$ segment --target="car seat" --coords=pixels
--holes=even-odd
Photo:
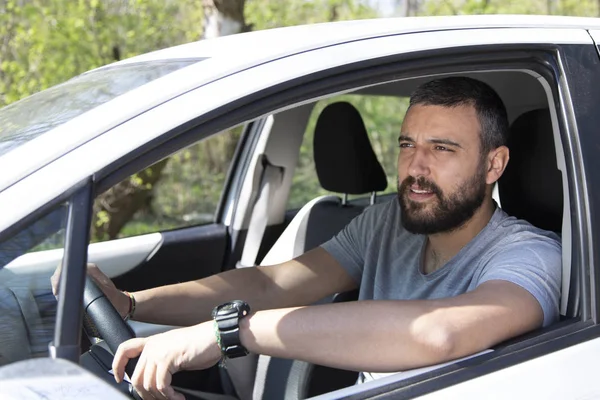
[[[327,241],[364,210],[364,205],[348,204],[347,195],[372,194],[371,203],[375,202],[375,192],[386,190],[387,184],[387,177],[372,148],[362,117],[356,108],[347,102],[336,102],[325,107],[318,118],[315,129],[313,150],[316,170],[321,187],[331,192],[343,194],[343,198],[328,195],[315,198],[302,207],[261,262],[261,265],[272,265],[290,260]]]
[[[370,204],[375,203],[375,193],[384,190],[387,186],[387,178],[373,150],[362,118],[357,109],[347,102],[338,102],[329,105],[321,112],[315,128],[314,143],[314,159],[318,178],[321,186],[328,191],[343,194],[343,197],[333,196],[323,196],[313,199],[300,210],[265,257],[260,265],[271,265],[289,260],[327,241],[343,228],[365,209],[364,205],[348,204],[346,195],[372,194]],[[356,382],[358,373],[320,366],[301,361],[259,356],[253,396],[254,400],[284,399],[288,400],[299,399],[349,386]],[[337,301],[341,301],[348,296],[337,296]]]
[[[527,221],[541,229],[550,230],[560,234],[562,225],[563,203],[563,195],[562,176],[557,166],[556,155],[549,109],[539,109],[527,112],[518,117],[511,126],[509,136],[508,145],[510,152],[510,159],[504,173],[498,183],[498,188],[502,207],[508,214]]]
[[[502,209],[510,215],[523,219],[540,228],[552,231],[561,236],[563,221],[563,185],[561,172],[558,168],[551,117],[549,109],[537,109],[523,114],[516,119],[511,126],[509,136],[508,145],[510,152],[510,160],[504,173],[498,183],[498,188]],[[579,296],[577,282],[577,269],[570,269],[570,260],[563,260],[563,289],[568,288],[568,296],[563,295],[561,307],[567,317],[573,317],[577,315]],[[563,238],[563,253],[569,242]]]

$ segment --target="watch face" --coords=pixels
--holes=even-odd
[[[237,310],[238,306],[236,304],[232,303],[227,303],[223,305],[222,304],[221,310],[226,311]]]
[[[213,309],[212,315],[214,319],[217,315],[217,314],[222,315],[228,315],[233,313],[240,314],[240,317],[248,315],[250,310],[249,306],[244,302],[239,300],[235,300],[230,302],[222,304],[218,306]]]

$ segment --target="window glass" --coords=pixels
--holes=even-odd
[[[316,103],[308,123],[301,148],[297,168],[294,175],[287,208],[292,209],[300,208],[313,198],[330,193],[321,188],[316,173],[313,154],[313,145],[314,131],[318,117],[323,109],[329,104],[340,101],[345,101],[354,105],[360,113],[365,124],[374,151],[386,174],[388,182],[387,189],[382,194],[395,192],[397,184],[397,139],[403,119],[409,103],[408,98],[386,96],[342,95],[322,100]]]
[[[240,126],[209,137],[153,165],[121,182],[99,196],[95,202],[91,236],[93,241],[102,241],[210,223],[214,222],[215,215],[235,150],[243,128]]]
[[[137,87],[201,60],[202,59],[190,60],[152,61],[121,65],[102,69],[85,73],[66,82],[40,92],[0,109],[0,155],[5,153],[72,119]]]
[[[65,242],[66,206],[61,206],[0,243],[0,366],[30,358],[48,356],[48,345],[53,339],[56,317],[57,302],[51,291],[50,278],[62,256]],[[55,249],[49,252],[43,250],[49,249]]]

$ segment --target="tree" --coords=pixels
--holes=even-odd
[[[99,0],[0,0],[0,106],[59,83],[87,70],[138,54],[191,41],[240,32],[301,24],[376,17],[376,13],[366,0]],[[177,184],[170,176],[178,175],[195,186],[200,177],[212,182],[201,195],[211,199],[218,198],[221,189],[219,181],[210,181],[213,176],[224,176],[229,160],[225,155],[231,155],[241,133],[238,129],[213,140],[204,142],[185,151],[189,156],[166,159],[133,176],[100,195],[95,205],[92,237],[96,240],[118,237],[135,215],[146,214],[148,223],[182,210],[173,197],[157,201],[155,193],[167,196]],[[403,15],[436,15],[502,13],[585,15],[599,15],[600,0],[399,0],[395,3],[405,7]],[[385,130],[389,124],[386,115],[402,105],[392,109],[383,101],[365,98],[356,104],[365,109],[372,128],[379,133],[378,155],[384,160],[393,160],[392,155],[387,153]],[[299,176],[306,176],[306,185],[318,188],[309,165],[301,162],[297,169]],[[193,169],[184,166],[191,159],[206,166]],[[302,160],[313,151],[309,144],[302,148]],[[308,191],[292,191],[298,203]],[[206,175],[200,173],[198,169],[206,169]]]
[[[198,181],[193,177],[183,177],[172,172],[186,169],[181,165],[186,162],[186,157],[177,157],[173,159],[165,159],[115,186],[100,196],[95,204],[93,225],[94,229],[93,236],[96,240],[116,238],[136,214],[136,221],[144,220],[148,223],[144,226],[153,225],[158,229],[181,226],[184,222],[177,219],[186,207],[174,199],[170,201],[163,197],[157,202],[155,195],[157,191],[166,194],[169,190],[161,187],[171,188],[179,184],[177,180],[185,179],[190,185],[185,190],[195,190]],[[373,10],[353,0],[325,0],[309,2],[294,0],[274,1],[252,0],[202,0],[203,22],[202,39],[209,39],[220,36],[248,31],[253,27],[260,29],[297,24],[304,21],[318,22],[376,16]],[[213,176],[225,176],[232,155],[241,133],[239,129],[222,133],[214,140],[204,141],[183,153],[188,155],[187,160],[196,159],[195,174],[204,177],[204,187],[201,196],[217,200],[222,187],[222,180],[216,180],[213,185],[208,184]],[[129,233],[135,233],[135,228],[131,228]],[[247,17],[252,23],[246,23]]]
[[[245,0],[203,0],[202,4],[204,15],[204,25],[202,38],[207,39],[249,31],[251,27],[246,24],[244,14]]]
[[[115,239],[129,221],[130,222],[136,213],[147,213],[151,218],[155,216],[151,208],[155,186],[160,179],[170,159],[166,158],[136,174],[120,182],[98,197],[94,205],[94,217],[92,223],[92,236],[93,240]],[[204,21],[201,39],[208,39],[220,36],[239,33],[248,29],[244,17],[244,6],[245,0],[202,0],[202,7]],[[232,131],[222,136],[229,148],[225,151],[233,151],[240,133]],[[205,143],[200,150],[208,154],[212,152],[211,143]]]
[[[600,5],[600,1],[590,0],[524,0],[520,1],[500,0],[425,0],[422,9],[421,15],[458,15],[481,14],[548,14],[582,16],[599,15]]]

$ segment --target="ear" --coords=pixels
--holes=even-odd
[[[502,175],[509,161],[509,149],[505,146],[501,146],[491,151],[488,155],[487,162],[487,166],[486,183],[490,185],[496,182]]]

